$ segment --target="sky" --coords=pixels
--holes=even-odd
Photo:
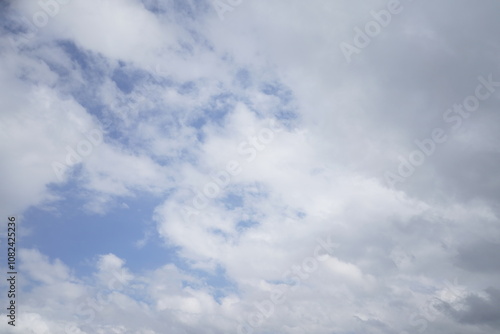
[[[0,1],[0,332],[7,334],[196,334],[200,333],[313,334],[487,334],[500,331],[500,114],[500,24],[498,20],[500,2],[493,0],[380,0],[360,1],[336,0],[102,0]],[[16,297],[8,297],[8,217],[16,218]],[[14,327],[7,309],[13,299],[17,308]]]

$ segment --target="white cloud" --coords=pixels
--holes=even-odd
[[[80,206],[90,213],[107,214],[127,200],[152,195],[161,203],[150,215],[156,223],[158,235],[172,251],[173,262],[147,271],[129,269],[127,260],[110,253],[99,255],[93,274],[77,278],[71,265],[47,257],[34,248],[19,251],[22,271],[30,285],[18,320],[24,333],[64,333],[66,326],[75,326],[74,333],[214,333],[238,331],[236,326],[262,318],[254,332],[313,333],[346,332],[396,333],[415,330],[448,333],[485,333],[496,325],[490,322],[462,329],[459,316],[473,316],[458,308],[460,301],[487,312],[488,303],[469,296],[486,296],[485,289],[498,286],[498,264],[481,258],[481,252],[493,252],[498,244],[497,138],[497,94],[483,104],[479,110],[409,178],[395,190],[384,184],[384,172],[398,168],[398,159],[415,149],[415,142],[443,124],[442,112],[474,90],[477,77],[497,70],[496,5],[446,1],[438,6],[404,1],[405,10],[348,65],[338,45],[353,38],[354,27],[372,20],[370,11],[387,7],[386,0],[373,3],[277,1],[272,3],[243,1],[221,21],[208,2],[158,2],[159,11],[150,11],[139,1],[92,3],[74,0],[67,4],[27,41],[2,38],[0,76],[0,98],[2,201],[0,211],[6,216],[23,213],[32,206],[58,208],[64,199],[53,186],[69,186],[84,199]],[[285,275],[310,259],[320,241],[330,234],[336,250],[305,277]],[[66,163],[73,150],[79,154],[93,129],[101,130],[102,140],[91,145],[90,154],[81,154],[79,164],[58,175],[52,162]],[[29,19],[40,10],[38,2],[17,1],[3,15],[14,18],[14,9]],[[276,288],[286,291],[286,301],[273,306],[273,312],[258,311]],[[428,306],[436,297],[449,304],[448,313]],[[218,184],[236,160],[241,170]],[[450,291],[448,282],[458,276],[463,285]],[[135,244],[142,250],[152,237],[147,234]],[[272,121],[283,123],[282,130],[272,130]],[[290,281],[300,278],[300,286],[293,290]],[[1,28],[12,37],[17,29]]]

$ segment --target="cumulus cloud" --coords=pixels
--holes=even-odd
[[[347,1],[261,1],[155,0],[90,3],[83,1],[42,0],[2,2],[0,52],[1,197],[0,214],[18,217],[21,239],[18,252],[20,285],[18,329],[28,333],[273,333],[399,333],[404,332],[487,333],[498,327],[499,224],[498,125],[499,87],[497,2],[445,1],[435,4],[405,0],[351,3]],[[85,253],[75,244],[61,260],[41,230],[58,226],[61,240],[81,235]],[[128,242],[101,238],[106,232]],[[3,321],[0,327],[7,334],[15,331]],[[71,235],[61,224],[75,226]]]

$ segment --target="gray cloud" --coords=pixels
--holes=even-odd
[[[457,309],[447,304],[442,305],[441,308],[448,314],[461,323],[465,324],[474,325],[487,326],[496,329],[500,329],[500,290],[491,287],[484,290],[486,297],[482,297],[477,295],[470,295],[464,298],[462,301],[461,309]]]
[[[470,244],[462,245],[458,248],[458,253],[455,260],[457,265],[467,270],[475,272],[500,272],[500,259],[498,255],[500,254],[500,244],[482,240]]]

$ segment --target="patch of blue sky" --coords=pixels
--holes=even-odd
[[[99,63],[101,63],[94,58],[99,57],[99,56],[91,54],[90,52],[82,50],[71,41],[67,40],[62,40],[57,43],[60,48],[70,57],[72,61],[76,62],[81,70],[83,75],[89,75],[93,76],[94,72],[99,72]]]
[[[163,12],[161,5],[160,0],[141,0],[141,2],[146,9],[156,14]]]
[[[199,5],[200,1],[188,0],[173,0],[173,2],[172,7],[174,11],[180,15],[194,19],[196,16],[196,5]]]
[[[233,94],[229,93],[221,93],[213,96],[210,103],[208,107],[205,111],[210,120],[222,126],[222,121],[224,120],[225,116],[229,114],[232,110],[234,108],[237,96]]]
[[[177,54],[182,57],[182,56],[186,57],[190,57],[194,55],[194,47],[190,42],[183,39],[178,39],[177,43],[180,48],[176,51],[176,55]]]
[[[288,109],[279,109],[275,111],[274,115],[276,118],[276,119],[284,121],[289,122],[289,123],[297,120],[298,119],[298,115],[294,110]]]
[[[94,195],[80,189],[74,180],[62,185],[51,185],[52,190],[63,199],[55,204],[55,210],[49,211],[34,207],[27,210],[24,217],[23,226],[33,232],[23,238],[22,247],[27,248],[37,248],[44,254],[53,259],[58,258],[73,269],[79,275],[88,275],[95,270],[91,266],[98,255],[111,253],[126,260],[126,266],[135,271],[151,270],[167,263],[174,263],[176,256],[175,247],[166,246],[157,235],[154,224],[151,219],[151,213],[162,200],[147,194],[138,194],[133,198],[117,199],[110,205],[111,209],[105,215],[89,214],[82,209],[87,202],[89,196]],[[149,235],[141,248],[136,245],[139,240],[144,239],[144,235]]]
[[[206,15],[207,12],[212,9],[212,4],[209,2],[212,0],[173,0],[173,9],[177,14],[181,16],[191,18],[189,19],[195,20],[201,16]]]
[[[61,42],[60,46],[78,66],[87,83],[84,87],[76,83],[71,93],[77,102],[81,104],[89,113],[97,117],[108,133],[108,136],[115,139],[125,139],[125,137],[120,138],[120,134],[121,116],[114,114],[108,110],[104,102],[100,100],[99,90],[105,78],[109,73],[109,64],[104,64],[102,59],[97,59],[98,56],[82,51],[72,43],[68,42]],[[139,87],[142,91],[145,85],[159,86],[157,88],[168,86],[177,86],[172,81],[152,75],[151,72],[136,68],[120,61],[118,65],[111,74],[111,78],[118,88],[125,96],[129,94]],[[158,105],[152,109],[142,111],[140,117],[154,117],[160,114],[165,114],[165,110],[169,106]],[[184,83],[179,85],[180,90],[186,93],[192,93],[196,91],[196,85],[193,83]],[[158,92],[153,91],[139,92],[139,95],[146,94],[153,94],[149,102],[154,101]],[[64,80],[65,74],[60,68],[58,72]]]
[[[289,122],[295,121],[298,117],[297,108],[295,104],[295,100],[294,95],[292,90],[278,82],[272,82],[270,83],[265,83],[261,86],[261,90],[264,94],[276,96],[280,99],[281,103],[280,107],[274,111],[274,116],[278,119]]]
[[[188,81],[179,85],[177,89],[178,93],[184,95],[192,95],[198,92],[198,87],[196,83],[192,81]]]
[[[155,269],[168,263],[172,263],[185,272],[199,279],[209,285],[213,296],[218,301],[228,294],[237,291],[236,285],[228,280],[223,267],[217,267],[216,272],[209,272],[193,268],[187,261],[177,255],[177,247],[170,245],[165,245],[165,241],[158,236],[157,232],[151,230],[150,214],[159,203],[159,199],[143,194],[132,199],[126,198],[127,208],[117,205],[107,214],[102,216],[86,214],[81,208],[84,204],[75,182],[69,182],[64,185],[51,186],[65,200],[58,203],[57,211],[53,212],[32,208],[27,211],[24,221],[26,227],[32,230],[32,234],[23,239],[23,248],[36,248],[53,260],[58,258],[73,269],[79,277],[91,276],[95,271],[94,265],[98,255],[112,253],[126,261],[126,266],[136,273]],[[136,247],[137,241],[143,238],[145,232],[150,231],[149,235],[143,247]]]
[[[243,207],[244,202],[243,197],[233,193],[228,193],[228,194],[220,199],[220,200],[228,210],[233,210],[237,208]]]
[[[203,131],[203,127],[208,123],[214,123],[221,126],[223,125],[223,122],[226,116],[231,112],[235,105],[235,95],[228,93],[223,93],[212,96],[212,97],[209,103],[200,110],[199,116],[191,120],[187,125],[193,127],[198,130],[198,141],[203,142],[205,138],[205,135]]]
[[[305,213],[301,211],[297,212],[296,214],[299,219],[302,219],[306,217],[306,213]]]
[[[61,41],[57,44],[69,57],[75,66],[70,69],[63,70],[60,65],[48,59],[44,60],[51,69],[58,73],[59,77],[59,83],[58,87],[60,91],[68,93],[91,114],[103,120],[104,111],[106,110],[105,105],[99,98],[100,94],[99,90],[104,82],[108,71],[107,66],[104,62],[102,57],[82,50],[73,43],[69,41]],[[79,74],[84,78],[83,83],[79,81],[75,82],[71,75],[70,71],[79,70]]]
[[[188,125],[193,127],[199,130],[202,129],[205,124],[207,124],[207,118],[205,117],[199,117],[191,121]],[[204,133],[200,133],[201,136]],[[199,140],[201,141],[200,138]]]
[[[124,93],[126,94],[130,94],[133,90],[138,78],[134,78],[132,73],[121,68],[118,68],[113,71],[111,78],[119,89]]]
[[[282,103],[286,104],[290,103],[293,99],[293,93],[289,88],[278,82],[266,82],[261,85],[261,90],[264,94],[269,95],[277,96],[281,101]]]
[[[226,296],[230,294],[238,294],[239,290],[237,284],[233,281],[229,280],[226,271],[222,266],[218,265],[214,272],[208,272],[203,270],[195,269],[191,268],[186,264],[178,266],[180,269],[192,276],[196,278],[204,284],[210,287],[211,294],[218,303],[221,303],[221,299]],[[183,281],[183,285],[184,287],[188,286],[197,289],[198,289],[204,286],[196,282],[190,281]]]
[[[67,54],[74,63],[87,84],[83,87],[79,86],[74,92],[95,100],[98,95],[96,93],[109,74],[111,63],[100,55],[87,51],[81,49],[72,42],[66,41],[59,41],[57,45]],[[163,86],[170,86],[174,83],[163,77],[154,76],[156,68],[146,69],[147,70],[134,67],[129,64],[119,61],[116,68],[112,74],[112,78],[120,89],[126,93],[139,83],[147,82]]]
[[[285,280],[277,279],[275,280],[266,280],[269,284],[278,285],[288,285],[297,284],[296,280],[291,279]]]
[[[247,230],[255,227],[259,225],[259,222],[252,220],[240,220],[236,225],[236,230],[240,233],[241,233]]]
[[[15,35],[25,42],[29,42],[36,32],[38,28],[31,23],[29,18],[23,15],[16,10],[12,9],[7,1],[0,1],[0,25],[4,31],[5,30],[11,34]],[[15,39],[14,35],[9,37],[11,37]]]
[[[239,70],[238,70],[235,76],[235,81],[238,86],[244,89],[246,89],[252,86],[252,78],[250,72],[246,69],[241,69]]]
[[[264,183],[260,182],[249,182],[238,188],[233,191],[238,192],[240,192],[246,196],[250,196],[255,199],[268,199],[271,191]]]
[[[176,83],[167,77],[154,75],[162,69],[152,66],[146,69],[138,68],[130,64],[120,61],[111,75],[111,78],[120,90],[126,94],[131,93],[136,87],[140,87],[140,91],[146,85],[165,87],[174,87],[180,85],[184,85],[184,83]]]
[[[283,121],[283,125],[287,126],[298,119],[297,108],[295,104],[294,105],[295,99],[293,93],[288,87],[278,82],[266,82],[259,85],[261,92],[267,95],[271,95],[277,97],[280,101],[279,106],[270,112],[264,112],[253,107],[252,97],[244,94],[238,96],[234,96],[235,100],[245,103],[253,113],[254,112],[258,118],[268,118],[270,116]],[[233,83],[238,87],[242,89],[247,89],[254,85],[252,74],[248,69],[242,68],[236,72]]]
[[[186,27],[186,30],[189,35],[199,48],[200,47],[204,48],[205,51],[214,52],[215,48],[211,41],[204,36],[203,34],[196,30],[188,27]]]
[[[194,20],[199,16],[207,12],[211,5],[209,4],[207,0],[173,0],[169,1],[161,0],[141,0],[141,1],[145,8],[155,14],[159,14],[172,13],[177,16],[189,18]]]
[[[211,228],[207,230],[214,235],[218,236],[224,240],[224,243],[229,243],[233,241],[233,237],[231,234],[227,233],[222,230],[218,228]]]
[[[71,69],[66,67],[59,63],[52,61],[44,59],[44,63],[48,66],[51,71],[57,74],[60,81],[61,81],[60,84],[64,84],[68,82],[70,82],[70,75]]]

